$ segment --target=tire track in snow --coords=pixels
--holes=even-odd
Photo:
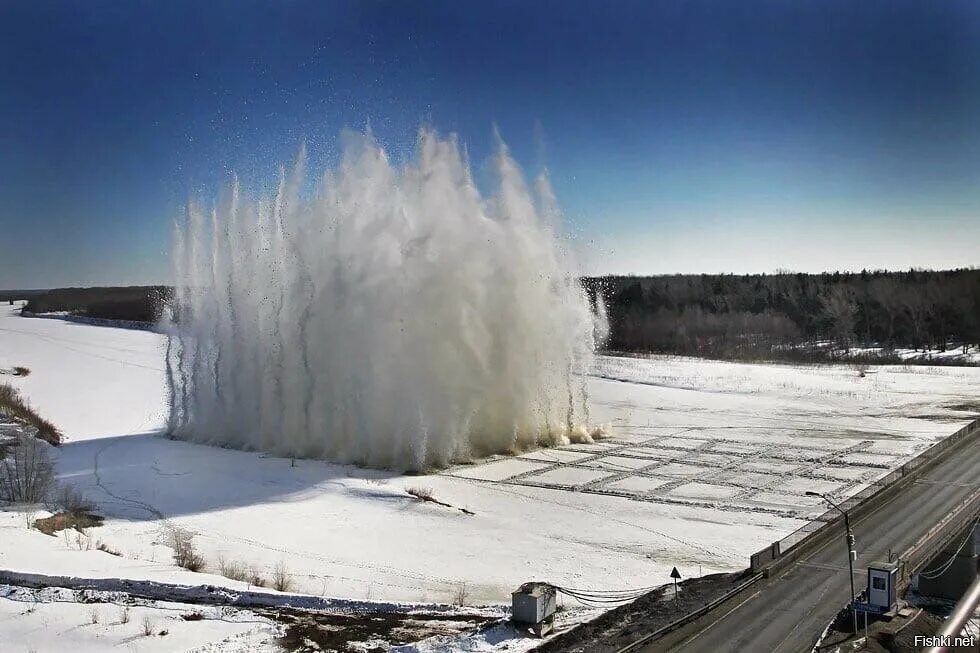
[[[120,443],[120,440],[114,440],[101,447],[96,453],[93,459],[93,475],[97,485],[104,493],[118,501],[140,508],[151,514],[158,520],[162,522],[166,522],[166,518],[163,513],[150,504],[142,501],[118,495],[109,490],[104,484],[100,474],[99,465],[101,456],[107,449]]]
[[[161,372],[165,371],[163,367],[158,367],[110,357],[76,348],[65,345],[64,342],[76,342],[70,340],[12,329],[4,328],[0,328],[0,332],[6,332],[43,340],[51,342],[63,349],[84,355],[132,367],[136,367]],[[120,349],[98,345],[92,345],[94,346],[122,353],[126,349]]]

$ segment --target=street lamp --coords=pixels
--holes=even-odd
[[[851,607],[853,627],[853,632],[857,634],[858,630],[855,602],[854,574],[853,569],[853,560],[855,553],[853,549],[855,541],[850,527],[848,513],[838,505],[825,495],[818,492],[808,491],[804,493],[808,496],[820,497],[836,509],[843,515],[846,533],[846,537],[847,553],[850,576],[850,599],[849,603]]]

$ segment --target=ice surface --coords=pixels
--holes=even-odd
[[[450,601],[459,582],[468,582],[472,602],[506,602],[516,585],[533,578],[569,586],[617,589],[666,583],[672,565],[688,575],[745,568],[750,554],[793,531],[826,509],[820,500],[803,495],[812,480],[839,474],[837,497],[848,496],[888,470],[840,461],[845,452],[891,456],[894,466],[960,427],[970,416],[946,407],[972,400],[980,383],[980,369],[872,366],[864,379],[848,366],[754,365],[659,357],[615,361],[623,381],[587,378],[594,420],[612,424],[609,440],[542,451],[538,461],[509,457],[456,466],[438,474],[404,475],[310,460],[291,461],[261,453],[206,446],[160,437],[166,426],[165,338],[159,334],[18,317],[7,307],[0,314],[0,367],[29,366],[29,377],[4,377],[66,433],[66,442],[56,452],[59,480],[72,484],[96,502],[107,523],[89,533],[123,555],[83,550],[24,527],[21,515],[0,512],[0,565],[7,569],[93,577],[151,578],[183,583],[242,584],[216,575],[219,556],[256,566],[267,577],[280,561],[294,574],[298,591],[354,599]],[[204,575],[175,568],[161,532],[161,519],[191,530],[208,566]],[[536,474],[586,468],[585,486],[567,482],[536,486]],[[419,502],[405,490],[427,486],[439,500],[475,513]],[[684,484],[700,484],[731,498],[685,496]],[[645,454],[653,467],[637,471],[619,463]],[[683,464],[690,476],[662,476],[657,466]],[[792,448],[802,457],[830,458],[829,462],[784,460],[779,456]],[[659,443],[683,439],[688,448],[665,449]],[[647,383],[669,375],[675,385]]]

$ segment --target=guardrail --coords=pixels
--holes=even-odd
[[[957,525],[950,529],[950,524],[958,524],[969,523],[972,531],[980,514],[980,489],[958,505],[937,524],[897,557],[898,573],[896,591],[898,595],[902,595],[912,579],[928,561],[935,556],[936,551],[942,551],[957,535],[962,533],[961,526]],[[980,599],[980,595],[971,595],[971,591],[976,594],[980,576],[977,581],[969,588],[957,608],[958,612],[964,602],[968,603],[972,602],[966,621]],[[961,631],[964,622],[954,623],[955,616],[947,621],[939,635],[954,636]],[[928,653],[945,653],[954,649],[944,646],[930,648]],[[902,628],[912,623],[911,619]],[[864,589],[858,595],[864,595]],[[848,609],[849,604],[843,608]]]
[[[931,446],[895,470],[879,479],[863,490],[840,503],[841,508],[855,515],[868,509],[885,499],[906,482],[911,481],[938,461],[950,449],[959,445],[966,440],[980,434],[980,420],[979,418]],[[760,550],[750,557],[750,568],[753,573],[763,572],[769,567],[795,557],[790,554],[802,544],[811,538],[829,533],[842,518],[837,509],[830,509],[798,530]]]
[[[835,509],[825,513],[819,518],[751,556],[750,577],[744,582],[693,612],[689,613],[619,649],[615,653],[629,653],[697,619],[736,597],[746,589],[769,575],[772,569],[795,558],[800,551],[830,535],[838,534],[832,527],[842,519]],[[926,471],[951,449],[980,434],[980,418],[933,445],[897,469],[881,478],[865,490],[842,502],[841,506],[856,516],[869,510],[892,496],[900,489]],[[928,533],[933,534],[948,525],[950,517],[955,518],[962,514],[961,509],[965,504],[975,504],[975,509],[980,512],[980,493],[976,493]]]
[[[980,490],[978,490],[956,507],[916,542],[900,555],[898,559],[899,568],[898,577],[899,590],[905,587],[916,573],[939,551],[955,540],[956,536],[962,532],[962,523],[974,523],[980,515]]]
[[[700,617],[723,604],[760,580],[765,576],[761,573],[754,575],[744,582],[733,588],[721,596],[715,599],[696,610],[683,616],[668,624],[617,650],[616,653],[627,653],[635,650],[649,642],[677,629]]]

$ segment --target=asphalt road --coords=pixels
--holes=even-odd
[[[824,628],[849,599],[850,589],[844,529],[841,524],[841,535],[791,565],[778,574],[748,589],[744,597],[719,618],[709,616],[651,643],[640,650],[647,652],[680,651],[687,653],[716,653],[721,651],[790,653],[809,652]],[[860,592],[866,584],[866,565],[887,558],[889,549],[898,552],[905,550],[980,486],[980,446],[974,441],[965,445],[873,513],[852,523],[858,556],[854,565],[855,591]]]

